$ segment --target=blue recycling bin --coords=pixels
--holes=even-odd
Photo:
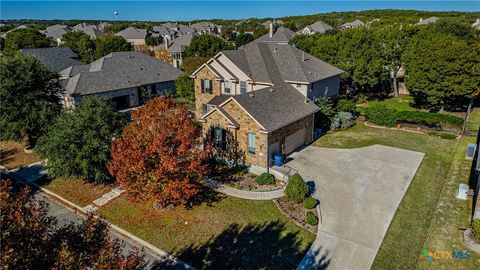
[[[274,162],[275,166],[278,166],[279,167],[283,165],[283,156],[279,154],[275,154],[274,157]]]

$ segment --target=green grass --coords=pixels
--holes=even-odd
[[[480,126],[480,108],[475,108],[473,109],[472,109],[471,113],[469,116],[466,128],[469,130],[478,130]]]
[[[292,269],[296,267],[316,237],[309,232],[299,227],[282,215],[272,201],[250,201],[229,197],[223,198],[210,204],[205,203],[188,209],[181,207],[166,211],[155,211],[150,203],[136,203],[128,201],[123,195],[104,206],[96,212],[113,223],[168,252],[180,257],[184,261],[200,269]]]
[[[361,147],[375,144],[379,144],[422,152],[425,156],[400,205],[391,223],[371,269],[413,269],[417,266],[417,262],[430,226],[443,185],[448,173],[452,159],[458,140],[449,140],[438,137],[396,130],[371,128],[365,126],[360,122],[354,127],[348,130],[330,133],[317,140],[314,145],[325,147],[350,148]]]
[[[62,179],[58,178],[53,180],[47,179],[38,182],[41,186],[78,205],[84,207],[92,203],[92,201],[102,197],[102,195],[112,190],[113,186],[100,184],[98,185],[92,184],[79,179]]]
[[[386,106],[387,108],[394,109],[400,111],[416,111],[417,109],[412,107],[413,101],[413,97],[409,96],[401,96],[397,98],[395,97],[390,98],[380,101],[369,101],[364,104],[360,104],[360,108],[363,108],[371,106],[378,104],[382,104]]]
[[[468,184],[472,162],[471,160],[466,160],[465,155],[467,144],[476,142],[475,138],[471,137],[463,137],[454,155],[454,158],[449,172],[443,187],[431,225],[422,250],[427,249],[430,251],[437,251],[466,250],[466,248],[462,243],[462,229],[468,227],[470,223],[472,200],[465,201],[456,199],[455,195],[460,183],[464,183]],[[429,264],[424,260],[418,260],[418,269],[480,269],[480,255],[471,251],[471,258],[467,260],[434,260]]]

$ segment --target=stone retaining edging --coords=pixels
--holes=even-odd
[[[227,186],[217,181],[206,178],[206,186],[218,192],[234,197],[243,199],[254,200],[271,200],[283,197],[285,188],[278,189],[273,191],[250,191],[242,190]]]
[[[468,249],[477,253],[478,254],[480,254],[480,243],[475,239],[473,230],[470,228],[469,228],[465,230],[462,235],[462,240],[464,244]]]

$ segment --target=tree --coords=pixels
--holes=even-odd
[[[427,30],[444,34],[448,34],[456,37],[470,43],[474,41],[475,37],[475,30],[470,23],[463,22],[457,18],[440,18],[437,22],[430,24],[426,25]]]
[[[80,31],[71,31],[63,34],[62,39],[62,47],[66,47],[70,48],[74,52],[79,55],[81,61],[85,63],[91,63],[94,59],[95,47],[95,43],[91,39],[89,35],[84,32]]]
[[[120,36],[115,36],[111,35],[113,36],[107,36],[96,39],[95,44],[96,45],[95,58],[98,59],[113,52],[129,51],[133,51],[133,46],[122,37]]]
[[[65,111],[58,117],[49,130],[47,134],[40,138],[36,150],[42,157],[48,159],[47,168],[50,176],[57,177],[69,177],[82,178],[88,181],[93,181],[97,183],[103,183],[107,182],[111,179],[106,166],[110,159],[110,150],[112,138],[118,134],[122,126],[120,115],[113,110],[111,105],[105,100],[93,98],[84,98],[79,106],[74,109]]]
[[[308,187],[301,176],[297,173],[296,172],[288,181],[288,182],[287,186],[285,190],[285,193],[288,198],[297,203],[301,203],[308,194]]]
[[[121,135],[113,143],[111,152],[112,160],[108,166],[110,172],[127,191],[134,198],[152,199],[162,206],[171,204],[175,205],[186,203],[201,190],[201,181],[206,174],[208,167],[206,163],[209,154],[208,147],[202,150],[200,137],[201,129],[195,119],[195,115],[184,106],[179,104],[172,100],[161,97],[157,97],[138,110],[132,113],[132,122],[125,127]]]
[[[156,46],[162,43],[163,41],[162,36],[156,37],[150,35],[145,38],[145,44],[148,46]]]
[[[242,33],[238,35],[235,40],[235,44],[236,48],[238,48],[243,45],[247,44],[255,39],[253,37],[251,34],[247,33]]]
[[[190,78],[188,74],[184,73],[185,74],[179,75],[175,81],[176,91],[177,95],[184,98],[188,101],[190,102],[194,102],[195,100],[194,82],[192,78]]]
[[[162,48],[160,48],[154,52],[154,56],[158,59],[168,63],[171,64],[173,63],[173,59],[170,53],[166,50]]]
[[[191,74],[210,59],[210,57],[191,56],[192,57],[184,57],[182,61],[182,67],[184,71],[188,74]]]
[[[198,36],[194,36],[191,41],[189,46],[185,47],[184,56],[188,57],[190,56],[211,57],[223,50],[229,50],[233,49],[233,46],[222,39],[218,37],[211,35],[202,35]]]
[[[60,226],[55,218],[48,215],[48,204],[42,200],[35,201],[33,195],[28,188],[19,187],[13,188],[9,180],[1,179],[0,184],[0,222],[2,226],[0,233],[1,250],[0,255],[0,265],[5,269],[103,269],[107,270],[122,269],[126,270],[141,269],[143,265],[143,259],[136,250],[126,255],[122,255],[119,240],[112,240],[108,235],[108,229],[105,223],[91,215],[80,224],[71,224]]]
[[[17,29],[13,30],[6,35],[4,51],[7,52],[13,52],[25,48],[37,48],[48,47],[51,45],[52,41],[43,34],[37,30],[29,28],[23,29]]]
[[[256,39],[268,33],[269,30],[265,28],[262,27],[254,29],[253,34],[253,38]]]
[[[1,140],[23,140],[26,136],[31,147],[35,146],[37,139],[44,134],[47,128],[61,110],[61,104],[59,103],[60,89],[57,81],[58,77],[34,58],[24,56],[18,53],[14,55],[0,56],[0,125],[2,128],[0,135]]]
[[[414,97],[416,104],[442,112],[446,108],[453,110],[460,109],[468,104],[469,99],[480,90],[480,43],[469,44],[450,35],[426,32],[416,34],[413,38],[404,55],[403,59],[405,63],[406,77],[405,82],[410,92]]]

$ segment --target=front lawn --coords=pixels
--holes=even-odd
[[[21,166],[25,166],[42,160],[34,153],[25,153],[24,149],[26,145],[25,143],[21,143],[12,141],[0,141],[0,164],[8,169],[13,169]]]
[[[456,199],[456,193],[460,183],[468,184],[472,164],[472,160],[465,160],[466,147],[468,143],[475,143],[476,139],[472,137],[464,137],[455,153],[451,168],[446,179],[427,237],[422,250],[437,251],[449,251],[453,250],[458,251],[465,251],[466,247],[462,243],[462,235],[463,229],[469,227],[472,208],[472,200],[462,200]],[[480,269],[480,256],[474,252],[470,252],[472,258],[461,260],[432,260],[429,264],[424,260],[418,260],[418,268],[423,269]]]
[[[218,197],[218,194],[212,192],[210,204],[205,202],[190,208],[178,207],[172,210],[164,211],[157,211],[152,208],[152,204],[143,202],[135,203],[129,201],[123,194],[98,210],[97,213],[111,222],[168,252],[179,257],[186,262],[200,269],[294,269],[301,260],[315,238],[314,234],[300,228],[281,214],[272,201],[252,201],[229,197]]]
[[[416,111],[417,109],[412,107],[413,101],[413,97],[411,96],[406,95],[402,95],[397,98],[398,97],[394,97],[386,99],[379,101],[367,101],[366,103],[362,104],[359,105],[360,108],[364,108],[380,104],[386,105],[385,106],[390,109],[394,109],[398,111]]]
[[[47,189],[76,204],[82,207],[84,207],[92,203],[92,201],[102,197],[102,195],[112,190],[113,186],[109,185],[105,185],[101,184],[97,185],[78,179],[50,179],[46,178],[39,181],[38,184]]]
[[[438,137],[403,131],[367,127],[362,123],[358,122],[356,126],[348,130],[330,133],[317,140],[313,145],[324,147],[353,148],[379,144],[422,152],[425,156],[400,205],[391,223],[371,269],[413,269],[417,266],[417,262],[430,226],[441,191],[449,170],[452,159],[458,140],[449,140]]]

